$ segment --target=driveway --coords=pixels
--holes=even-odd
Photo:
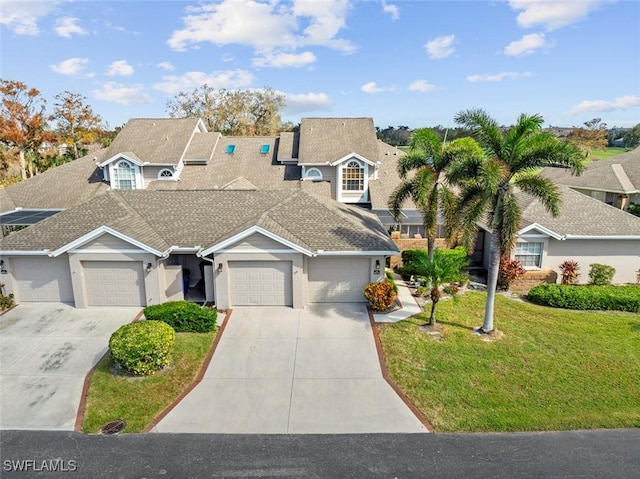
[[[73,430],[80,400],[85,376],[106,352],[110,335],[120,326],[133,320],[141,308],[95,308],[79,310],[65,304],[49,303],[34,303],[21,305],[0,317],[0,389],[2,393],[0,400],[0,429],[22,429]]]
[[[236,308],[231,315],[203,380],[154,428],[155,432],[228,433],[358,433],[427,432],[425,428],[383,378],[366,308],[358,303],[337,305],[315,305],[302,310],[286,308]]]

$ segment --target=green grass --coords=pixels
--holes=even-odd
[[[175,349],[171,363],[168,367],[152,376],[141,378],[118,376],[111,373],[113,362],[109,356],[99,364],[91,380],[82,431],[89,433],[97,432],[107,422],[118,419],[125,421],[127,425],[123,432],[141,432],[156,416],[176,399],[194,380],[214,340],[216,332],[209,333],[176,333]]]
[[[592,160],[606,159],[607,158],[624,153],[629,150],[624,147],[608,147],[603,150],[597,150],[595,149],[590,151],[588,158]]]
[[[410,151],[410,147],[408,146],[398,146],[397,148],[402,151],[406,153],[408,153]]]
[[[486,295],[482,293],[466,293],[457,302],[447,301],[438,304],[438,319],[445,327],[440,340],[427,335],[415,326],[426,321],[426,314],[399,323],[378,325],[387,366],[391,377],[438,431],[530,431],[633,427],[640,426],[640,315],[628,313],[581,312],[553,309],[512,300],[499,295],[496,299],[495,327],[504,333],[504,339],[487,343],[471,333],[472,327],[481,325]]]

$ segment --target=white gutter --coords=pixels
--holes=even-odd
[[[633,240],[640,241],[640,236],[636,235],[599,235],[595,236],[579,235],[572,235],[568,234],[563,236],[562,240],[570,239],[587,240],[591,239],[596,240]]]

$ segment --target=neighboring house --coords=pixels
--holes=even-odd
[[[591,162],[580,176],[573,176],[568,170],[561,168],[544,168],[542,175],[553,180],[555,183],[567,186],[591,197],[620,209],[627,210],[630,203],[640,204],[640,147],[636,149],[610,158]]]
[[[613,283],[636,283],[640,269],[640,218],[634,216],[569,188],[560,186],[562,201],[559,216],[553,217],[538,200],[527,194],[519,192],[517,196],[522,212],[521,226],[517,233],[516,245],[510,256],[520,261],[529,273],[544,273],[535,277],[541,278],[560,276],[559,265],[566,260],[574,260],[580,264],[580,283],[588,283],[589,264],[598,263],[613,266],[616,270]],[[489,256],[489,241],[484,241],[484,230],[481,230],[479,241],[483,241],[484,247],[483,262],[486,269]],[[548,275],[551,271],[556,274]]]

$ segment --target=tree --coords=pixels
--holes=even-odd
[[[485,151],[484,158],[468,157],[466,161],[455,164],[448,174],[451,179],[461,185],[462,189],[459,199],[459,216],[464,224],[469,225],[484,219],[490,230],[490,257],[487,287],[487,297],[482,332],[491,332],[494,327],[494,304],[501,256],[510,255],[515,243],[515,235],[520,226],[521,212],[516,194],[518,190],[531,195],[540,201],[550,213],[556,216],[559,212],[561,197],[557,186],[550,180],[539,175],[539,169],[547,166],[568,167],[575,174],[580,174],[583,169],[581,154],[574,146],[559,139],[552,134],[541,130],[543,119],[540,115],[521,114],[515,126],[505,130],[482,109],[470,109],[458,113],[455,118],[456,122],[472,130],[472,134]]]
[[[406,200],[411,199],[423,215],[423,222],[427,239],[428,258],[433,258],[439,211],[443,213],[445,218],[446,236],[451,241],[456,233],[458,224],[454,215],[456,200],[454,195],[447,185],[446,172],[452,163],[463,157],[472,156],[480,156],[482,152],[476,142],[470,138],[461,138],[450,143],[442,142],[437,134],[433,130],[426,128],[414,130],[409,144],[410,152],[398,160],[398,171],[402,181],[394,191],[388,202],[389,209],[396,222],[401,222],[401,209]]]
[[[603,123],[600,118],[595,118],[582,124],[586,127],[585,128],[575,127],[567,136],[568,141],[584,151],[587,158],[592,149],[603,149],[607,147],[609,141],[607,127],[606,123]]]
[[[27,178],[27,152],[36,152],[41,143],[48,138],[48,134],[45,130],[47,123],[45,114],[46,102],[37,89],[28,87],[23,82],[0,79],[0,94],[2,99],[0,106],[0,140],[9,146],[17,148],[19,155],[22,180]],[[29,163],[29,174],[33,177],[33,168]]]
[[[640,123],[639,123],[625,133],[624,138],[624,143],[626,147],[631,148],[635,148],[640,145]]]
[[[416,268],[416,274],[423,277],[429,281],[430,297],[432,304],[428,325],[433,326],[436,322],[436,308],[441,296],[440,288],[446,284],[462,280],[464,277],[462,270],[467,265],[467,259],[463,256],[448,253],[441,249],[436,249],[431,257],[418,256],[414,264]]]
[[[57,131],[59,142],[64,143],[71,144],[73,148],[73,159],[79,158],[79,145],[85,145],[96,141],[100,135],[102,118],[94,113],[90,105],[86,104],[87,98],[80,94],[66,91],[55,96],[54,114],[48,119],[57,121]]]
[[[278,134],[281,120],[280,112],[285,106],[285,96],[268,87],[260,90],[237,90],[215,89],[205,84],[190,93],[181,92],[172,99],[167,102],[167,112],[171,117],[180,118],[195,117],[202,118],[210,130],[233,136],[269,136]]]

